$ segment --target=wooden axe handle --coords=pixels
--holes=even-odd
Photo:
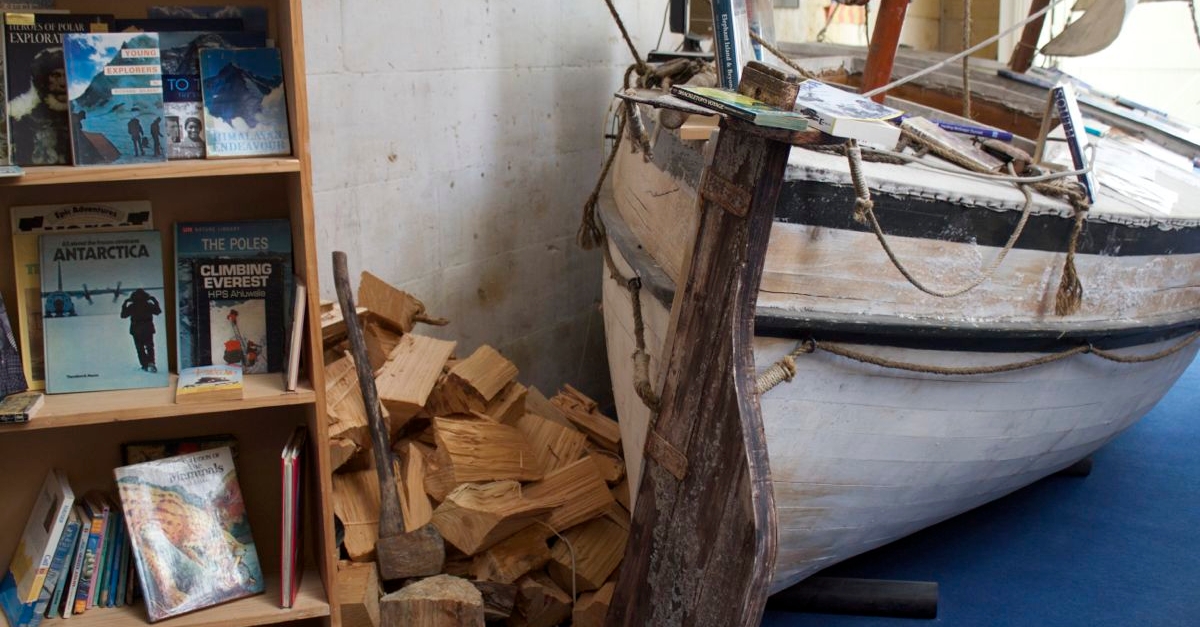
[[[333,251],[333,271],[335,287],[345,324],[368,419],[372,442],[373,452],[380,488],[380,505],[379,538],[402,535],[405,531],[392,462],[388,428],[381,413],[378,393],[368,357],[363,334],[357,318],[355,303],[350,284],[346,254],[341,251]]]

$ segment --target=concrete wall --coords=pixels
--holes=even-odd
[[[601,165],[604,114],[631,58],[603,2],[444,0],[437,2],[390,2],[383,0],[303,0],[316,215],[322,298],[334,298],[329,258],[331,250],[347,251],[352,275],[367,269],[425,301],[431,314],[452,320],[446,328],[423,327],[421,332],[458,341],[460,357],[486,342],[501,351],[521,368],[520,380],[551,394],[566,382],[602,399],[610,396],[599,308],[601,256],[579,250],[574,241],[581,205],[591,190]],[[643,54],[655,44],[665,4],[618,0],[616,4]]]

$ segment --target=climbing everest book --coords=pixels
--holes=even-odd
[[[56,393],[168,386],[166,323],[160,234],[156,231],[96,232],[83,231],[40,235],[41,292],[47,392]]]
[[[176,224],[175,241],[176,306],[178,371],[197,366],[239,364],[245,374],[283,372],[290,315],[292,265],[291,228],[288,220],[247,221]]]
[[[159,33],[162,60],[166,129],[167,159],[193,159],[206,157],[203,106],[199,58],[201,50],[212,49],[258,48],[265,46],[266,39],[265,32],[218,31],[214,30],[204,31],[189,30]],[[227,20],[191,20],[197,22],[210,21],[218,24]]]
[[[111,31],[113,16],[104,14],[25,13],[9,12],[4,15],[4,49],[11,163],[22,166],[43,165],[66,165],[72,163],[68,103],[68,86],[64,69],[63,36],[68,33],[102,33]]]
[[[230,449],[225,447],[115,468],[114,473],[133,551],[133,561],[140,576],[148,618],[152,622],[262,592],[265,588],[263,576]]]
[[[63,39],[64,57],[68,86],[73,161],[75,165],[126,164],[161,162],[166,160],[163,130],[163,94],[158,33],[112,33],[69,34]]]
[[[286,155],[291,153],[286,101],[280,52],[275,47],[237,50],[201,50],[200,60],[207,157],[223,157]]]
[[[16,300],[14,309],[18,323],[18,338],[26,377],[31,390],[44,389],[44,358],[39,245],[39,235],[47,232],[68,231],[77,232],[82,229],[93,229],[99,231],[140,230],[153,228],[151,206],[148,201],[114,201],[10,207],[13,239],[12,245],[16,278]]]

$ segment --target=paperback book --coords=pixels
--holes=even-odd
[[[829,85],[817,80],[809,79],[800,83],[794,109],[809,119],[814,127],[831,136],[849,138],[890,148],[895,146],[900,136],[900,128],[888,122],[902,115],[902,111],[882,105],[862,96]]]
[[[0,295],[0,399],[29,389],[28,384],[15,337],[2,295]]]
[[[723,114],[761,126],[799,131],[807,130],[809,121],[804,115],[788,110],[775,108],[763,102],[727,89],[681,85],[676,85],[671,88],[673,94],[683,99],[712,109]]]
[[[231,453],[227,447],[115,468],[114,473],[133,551],[133,559],[142,584],[148,618],[152,622],[265,591],[263,576]]]
[[[39,240],[40,234],[64,231],[77,232],[84,229],[100,231],[139,230],[153,228],[151,205],[146,201],[116,201],[106,202],[10,207],[13,239],[12,246],[16,276],[16,299],[15,308],[18,324],[18,336],[24,371],[31,390],[44,389],[44,359]],[[61,292],[62,286],[56,285]]]
[[[90,521],[88,542],[85,548],[85,554],[79,584],[74,601],[74,613],[79,614],[94,606],[99,583],[100,565],[108,536],[113,504],[105,495],[93,489],[85,494],[83,505]]]
[[[227,157],[289,155],[291,150],[280,50],[271,48],[237,50],[206,49],[201,51],[200,60],[206,144],[208,157]]]
[[[285,382],[285,390],[290,392],[296,390],[299,382],[300,360],[303,343],[304,322],[306,318],[307,302],[307,288],[303,279],[298,276],[293,276],[293,292],[289,334],[288,335],[287,360],[284,372]]]
[[[755,58],[750,32],[749,17],[747,2],[752,0],[713,0],[711,4],[713,16],[713,43],[719,86],[732,91],[737,89],[743,67],[749,61]]]
[[[64,39],[64,55],[68,85],[73,161],[75,165],[150,163],[167,160],[163,142],[163,96],[158,33],[119,33],[69,34]]]
[[[0,423],[22,423],[30,421],[38,412],[44,404],[44,394],[34,391],[27,391],[9,394],[0,400]]]
[[[1085,149],[1087,139],[1082,115],[1079,108],[1073,87],[1068,83],[1062,83],[1052,88],[1050,94],[1057,114],[1061,122],[1075,170],[1085,170],[1088,164]],[[1096,182],[1092,171],[1088,171],[1078,175],[1078,179],[1083,188],[1090,204],[1095,202]]]
[[[15,583],[19,603],[36,603],[48,572],[60,539],[75,500],[75,495],[64,472],[60,470],[51,470],[47,475],[38,493],[26,524],[9,566],[9,571]]]
[[[8,621],[9,627],[37,627],[43,619],[55,592],[64,576],[80,530],[80,520],[73,509],[68,515],[66,523],[55,548],[46,577],[35,602],[22,603],[18,596],[16,582],[12,573],[8,573],[0,583],[0,605]]]
[[[200,366],[182,369],[179,374],[174,402],[180,404],[229,400],[239,400],[243,398],[243,377],[241,364],[214,366]]]
[[[266,39],[264,32],[249,32],[217,31],[213,30],[198,31],[194,30],[159,33],[162,59],[167,155],[168,159],[193,159],[206,157],[203,104],[199,58],[201,49],[231,49],[264,47]],[[220,24],[226,20],[207,20]]]
[[[197,18],[137,18],[127,19],[117,18],[114,22],[114,32],[153,32],[161,34],[166,32],[189,31],[244,31],[244,21],[240,18],[209,19]]]
[[[9,12],[4,17],[5,57],[11,163],[22,166],[39,165],[65,165],[71,163],[71,142],[68,109],[68,85],[64,67],[63,38],[66,33],[102,33],[111,31],[112,16],[98,14],[22,13]]]
[[[46,390],[51,393],[107,390],[166,386],[169,382],[166,368],[159,370],[159,357],[166,355],[165,325],[161,303],[164,293],[160,235],[156,230],[100,233],[85,232],[41,235],[41,275],[46,363]]]
[[[178,369],[212,365],[241,365],[244,374],[284,372],[287,336],[292,272],[290,223],[286,220],[249,221],[202,223],[177,223],[175,232],[176,306]]]
[[[996,173],[1002,170],[1004,165],[1001,161],[984,151],[971,141],[958,134],[946,130],[939,124],[922,117],[908,117],[901,124],[902,131],[921,141],[923,145],[928,146],[933,154],[972,171],[984,173]]]

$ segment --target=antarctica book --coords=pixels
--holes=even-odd
[[[160,235],[158,231],[139,231],[98,233],[84,231],[41,235],[41,275],[46,376],[46,391],[54,393],[168,386],[166,323],[163,306],[164,286]]]
[[[287,334],[290,322],[292,262],[291,229],[289,220],[254,220],[244,221],[175,224],[176,313],[178,370],[207,365],[240,365],[245,375],[285,371]]]
[[[133,551],[133,560],[141,582],[148,619],[152,622],[262,592],[266,588],[230,448],[224,447],[114,468],[114,475]]]
[[[163,96],[158,33],[95,33],[91,34],[69,34],[64,39],[64,55],[68,84],[73,163],[79,165],[126,164],[161,162],[167,160],[163,140]]]
[[[274,47],[233,50],[206,49],[201,51],[200,60],[207,157],[215,157],[291,155],[290,136],[280,51]]]

